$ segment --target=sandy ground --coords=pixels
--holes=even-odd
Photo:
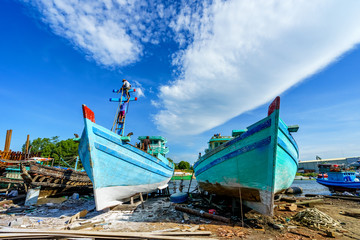
[[[228,224],[177,211],[167,198],[152,198],[145,202],[143,210],[140,204],[135,210],[131,209],[117,211],[113,210],[96,212],[93,197],[87,197],[78,199],[70,199],[60,203],[47,203],[37,206],[27,208],[13,204],[3,204],[0,208],[0,226],[16,229],[86,230],[91,231],[149,232],[156,231],[211,231],[214,238],[223,239],[330,239],[325,231],[321,231],[304,226],[292,219],[298,212],[305,210],[305,208],[298,208],[295,212],[275,210],[275,217],[266,217],[251,211],[245,214],[246,219],[244,227],[239,223]],[[333,199],[327,199],[314,207],[340,222],[341,229],[333,230],[332,235],[338,239],[360,239],[360,222],[358,218],[342,215],[343,211],[360,213],[359,202]],[[73,215],[85,209],[89,211],[86,216],[69,223]]]

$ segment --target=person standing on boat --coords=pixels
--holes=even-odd
[[[125,115],[125,113],[127,109],[127,107],[129,100],[124,102],[120,105],[119,117],[118,115],[118,122],[121,123],[123,122]]]
[[[126,97],[129,98],[130,96],[129,91],[131,88],[131,84],[125,79],[123,79],[122,82],[123,82],[122,89],[126,94]],[[125,95],[124,93],[123,95]]]
[[[145,140],[144,138],[144,140],[142,144],[143,149],[146,153],[149,147],[150,151],[151,149],[150,144],[150,140],[148,135]]]

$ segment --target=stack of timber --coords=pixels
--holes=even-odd
[[[42,165],[38,163],[30,161],[26,163],[21,165],[22,176],[26,185],[27,189],[30,188],[41,187],[42,190],[54,190],[51,195],[68,191],[73,190],[81,192],[82,189],[88,189],[92,190],[92,183],[86,173],[87,172],[76,171],[72,169],[66,169],[58,167],[53,167]]]
[[[17,164],[8,160],[16,161],[23,160],[34,157],[40,157],[41,153],[40,152],[35,154],[33,154],[29,153],[30,136],[28,135],[27,134],[27,139],[25,147],[25,152],[15,151],[11,151],[10,147],[11,143],[12,131],[11,129],[7,130],[5,142],[4,149],[2,152],[0,149],[0,167],[2,167],[8,165],[12,165]]]

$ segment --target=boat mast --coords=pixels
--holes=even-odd
[[[113,92],[118,94],[121,93],[121,94],[120,98],[110,98],[109,101],[112,102],[119,102],[117,110],[111,130],[112,131],[122,136],[124,135],[125,123],[127,113],[129,106],[129,102],[132,101],[137,101],[137,97],[130,97],[130,93],[128,98],[128,96],[126,96],[124,89],[113,89]],[[120,109],[122,104],[127,104],[125,108],[125,112],[124,116],[120,122],[120,118],[119,120]],[[133,89],[128,90],[128,93],[135,92],[136,92],[136,89],[133,88]]]

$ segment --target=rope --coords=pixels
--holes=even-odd
[[[244,227],[243,211],[242,204],[242,200],[241,189],[239,185],[239,189],[240,205],[240,211],[241,215],[242,227]],[[237,165],[238,179],[239,177],[239,161],[237,161]]]

